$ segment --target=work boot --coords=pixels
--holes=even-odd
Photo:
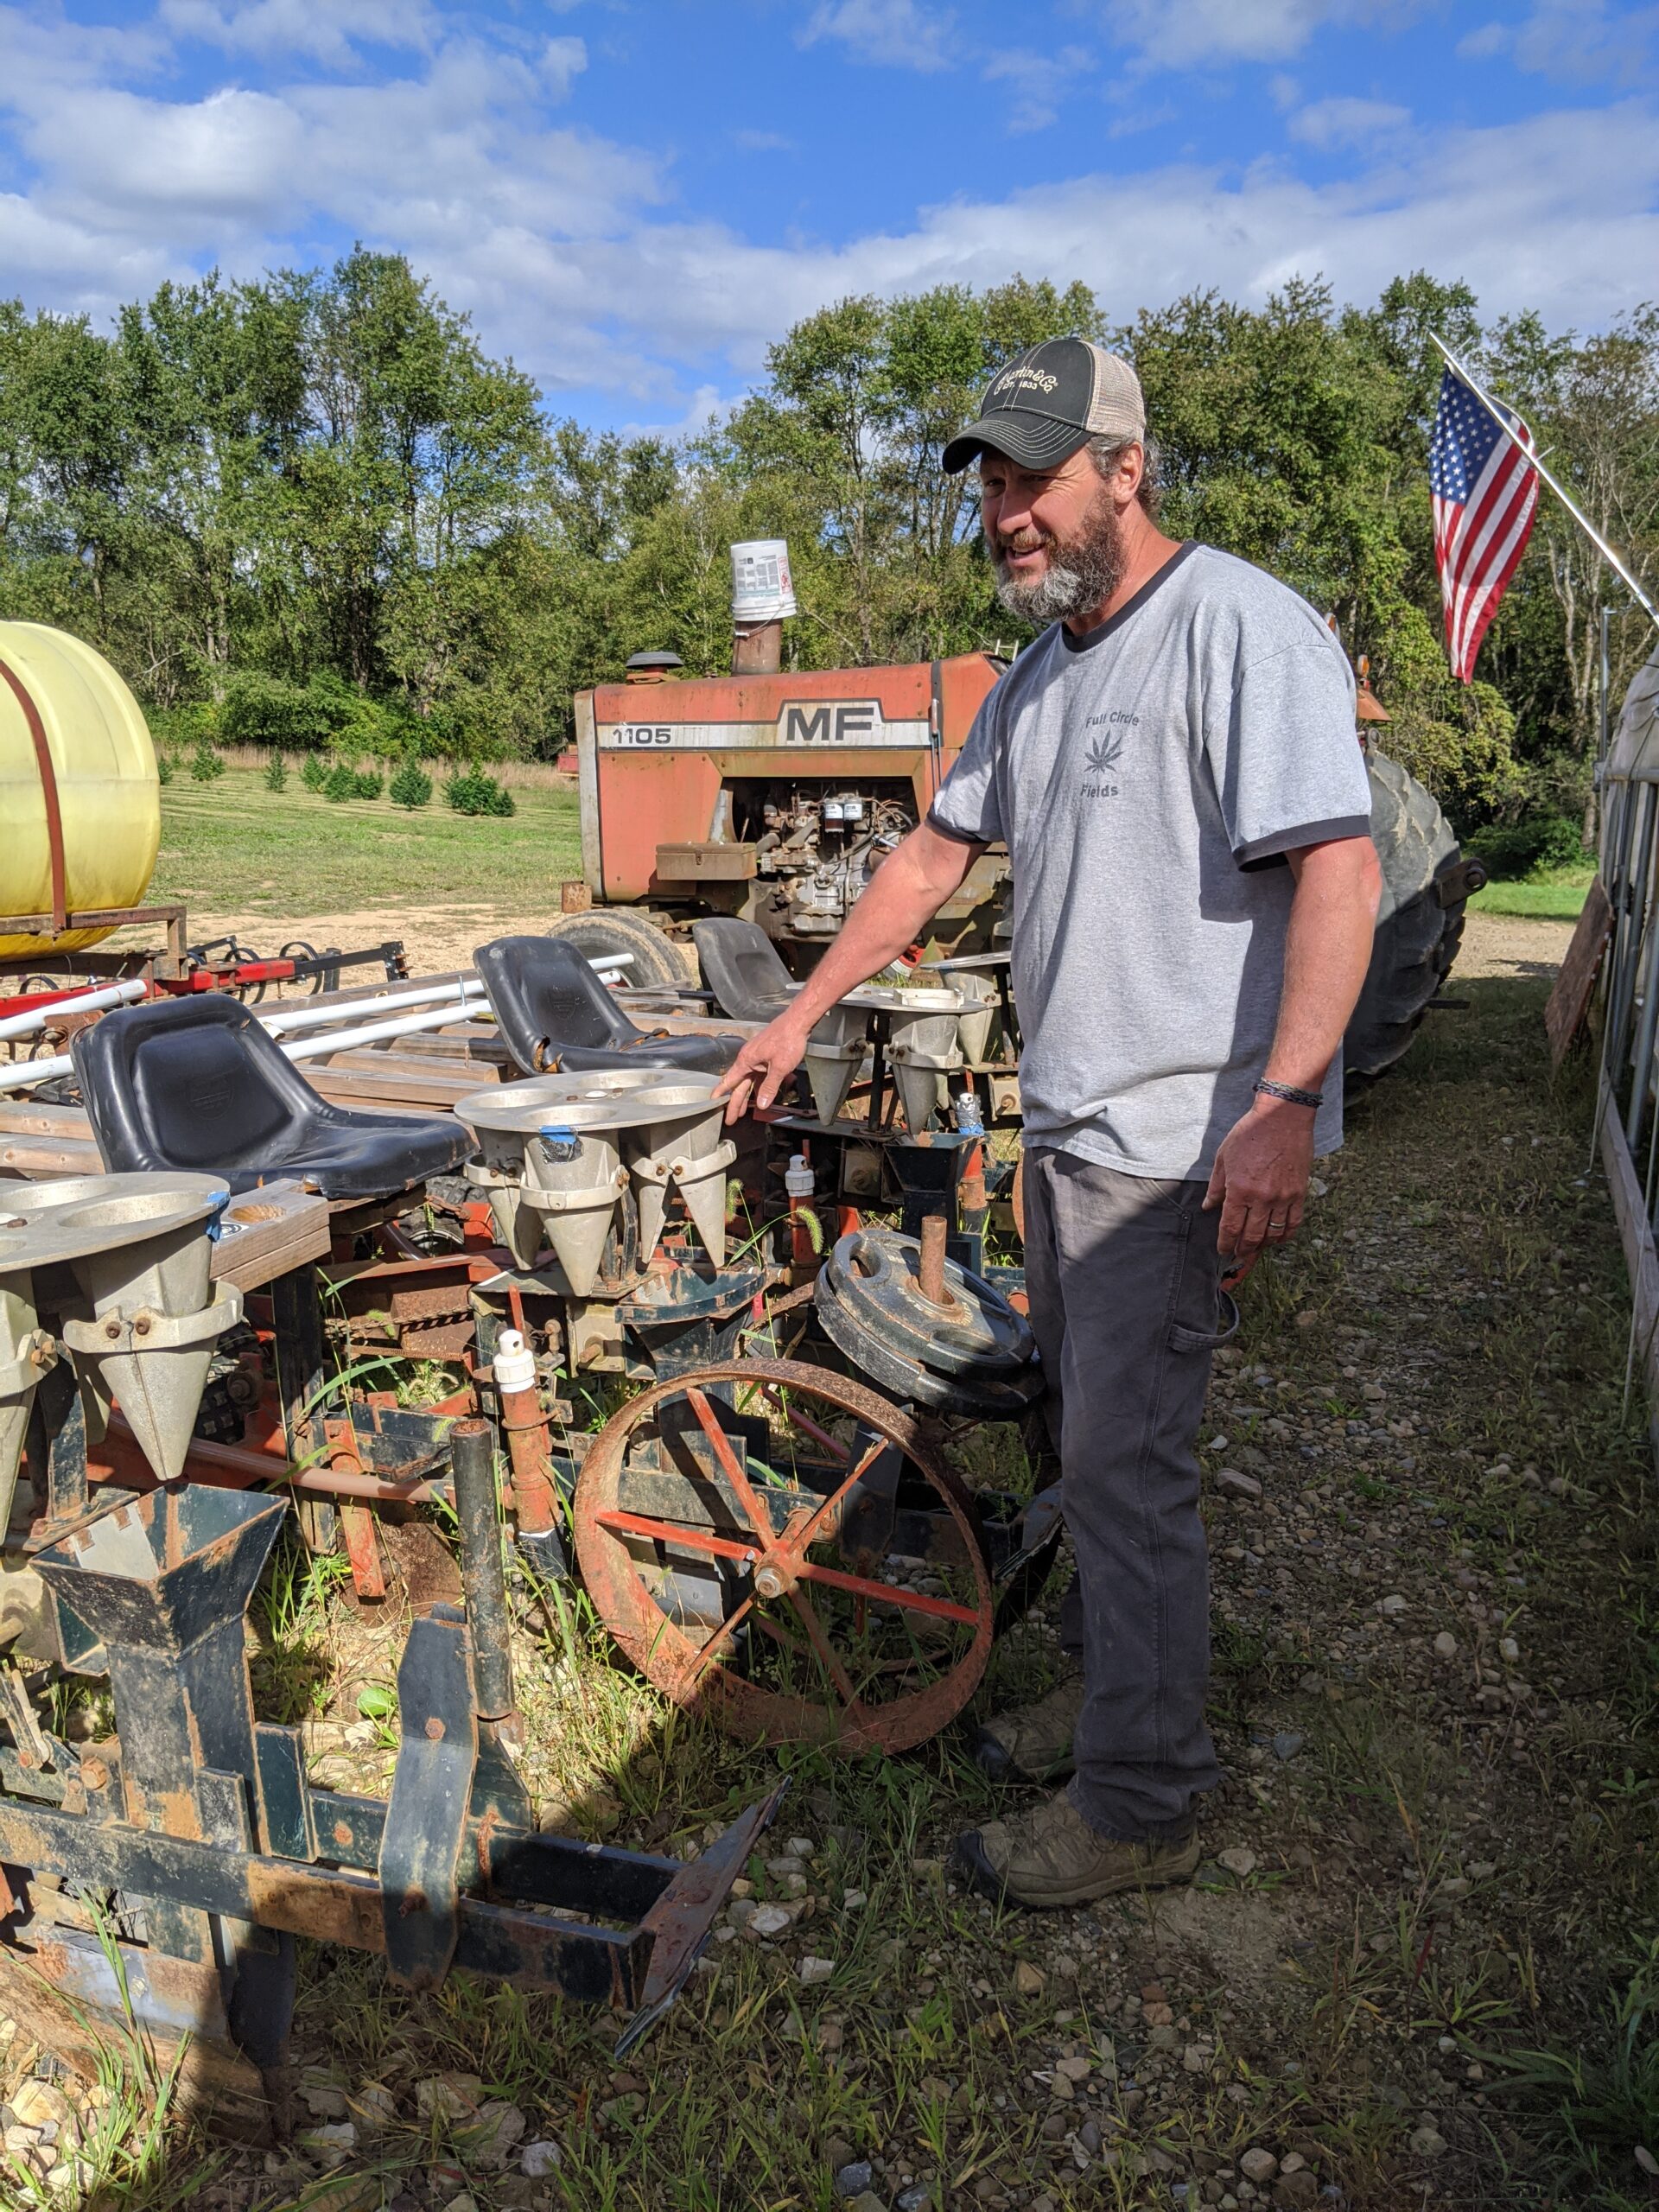
[[[956,1867],[971,1886],[995,1900],[1037,1908],[1077,1907],[1120,1891],[1160,1887],[1190,1880],[1200,1860],[1200,1844],[1196,1827],[1182,1840],[1117,1840],[1089,1827],[1063,1789],[1021,1815],[961,1835],[953,1847]]]
[[[976,1766],[991,1780],[1007,1783],[1039,1783],[1062,1779],[1074,1770],[1073,1738],[1084,1701],[1084,1686],[1080,1670],[1068,1675],[1045,1696],[1029,1704],[992,1717],[977,1730],[972,1753]]]

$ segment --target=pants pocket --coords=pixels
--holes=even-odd
[[[1167,1339],[1169,1349],[1178,1352],[1211,1351],[1237,1333],[1241,1320],[1240,1308],[1229,1293],[1217,1289],[1217,1329],[1208,1332],[1192,1329],[1179,1322],[1170,1323]]]

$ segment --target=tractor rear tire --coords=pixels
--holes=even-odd
[[[1384,1073],[1403,1054],[1455,961],[1464,929],[1465,900],[1461,895],[1442,906],[1439,887],[1462,859],[1459,842],[1433,796],[1395,760],[1372,748],[1367,756],[1372,801],[1371,833],[1381,863],[1383,884],[1370,968],[1344,1041],[1344,1083],[1350,1095]]]
[[[596,907],[556,917],[545,932],[571,943],[588,958],[628,955],[631,964],[621,972],[624,987],[678,986],[698,980],[694,951],[683,952],[663,930],[644,915],[627,907]]]

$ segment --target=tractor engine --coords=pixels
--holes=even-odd
[[[757,881],[768,888],[764,920],[771,934],[825,939],[836,934],[880,864],[916,824],[913,804],[873,791],[829,791],[821,785],[804,789],[770,787],[741,832],[754,841]]]

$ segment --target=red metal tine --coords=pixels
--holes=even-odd
[[[725,1431],[721,1428],[702,1390],[690,1385],[684,1393],[722,1469],[764,1548],[770,1548],[776,1543],[776,1533],[771,1517],[753,1490]]]
[[[809,1599],[800,1589],[792,1587],[787,1595],[815,1650],[849,1715],[858,1720],[863,1717],[863,1707],[847,1670],[830,1643]]]
[[[798,1570],[802,1577],[853,1595],[935,1617],[977,1626],[981,1617],[975,1609],[919,1592],[866,1580],[804,1560]]]

